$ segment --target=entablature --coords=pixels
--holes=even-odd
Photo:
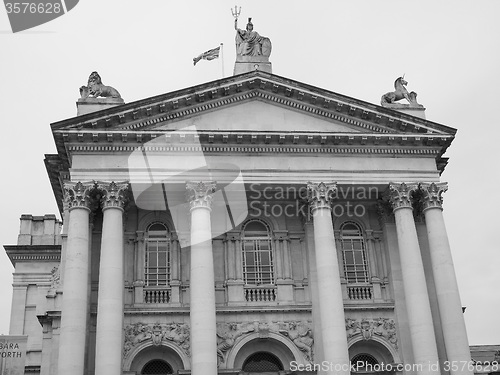
[[[59,262],[61,258],[61,245],[4,245],[4,248],[14,268],[18,262]]]

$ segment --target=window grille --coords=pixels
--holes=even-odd
[[[170,240],[169,233],[165,225],[161,223],[153,223],[148,229],[145,242],[145,286],[169,286],[170,281],[171,263]]]
[[[141,372],[142,375],[164,375],[173,374],[173,370],[169,363],[166,362],[162,360],[152,360],[145,365]]]
[[[354,356],[351,360],[351,362],[355,367],[356,368],[360,370],[365,370],[372,371],[379,364],[376,358],[369,354],[365,353],[361,353]]]
[[[269,285],[274,284],[275,271],[274,268],[274,258],[271,235],[267,226],[261,221],[257,220],[253,220],[246,223],[243,228],[242,247],[243,274],[245,284],[250,285]]]
[[[242,370],[244,372],[272,372],[283,371],[284,369],[282,364],[278,357],[271,353],[267,352],[258,352],[249,356],[245,361]]]
[[[367,260],[365,243],[360,226],[353,222],[347,222],[342,224],[340,232],[340,239],[343,259],[344,273],[346,279],[348,283],[369,283],[368,260]]]

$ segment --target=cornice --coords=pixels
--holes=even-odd
[[[250,154],[248,153],[269,154],[284,153],[299,154],[303,153],[310,154],[369,154],[392,155],[396,154],[401,155],[426,155],[435,156],[440,154],[440,150],[436,148],[428,148],[422,149],[406,147],[348,147],[343,146],[333,147],[316,147],[298,146],[290,147],[280,146],[272,147],[274,146],[226,145],[204,145],[200,147],[185,145],[171,145],[162,147],[156,146],[150,149],[146,146],[144,149],[148,152],[190,152],[201,151],[211,153],[239,153]],[[79,145],[71,144],[66,147],[70,153],[89,153],[120,152],[129,153],[136,150],[137,146],[107,145]]]
[[[13,266],[15,266],[17,262],[59,262],[61,254],[61,245],[4,245],[4,248]]]
[[[419,149],[428,148],[434,148],[442,153],[449,145],[454,137],[449,135],[442,135],[438,137],[429,134],[361,133],[307,132],[227,131],[199,131],[195,133],[187,130],[181,131],[137,131],[67,130],[58,132],[53,135],[65,146],[65,152],[88,150],[115,151],[131,152],[140,146],[149,151],[164,148],[170,151],[176,147],[180,150],[187,150],[201,144],[205,151],[211,150],[215,152],[232,150],[236,151],[241,149],[244,144],[252,147],[261,146],[262,151],[270,148],[270,152],[296,152],[301,149],[309,149],[304,152],[326,152],[321,150],[338,149],[342,146],[347,146],[348,152],[377,153],[384,153],[383,146],[388,146],[392,149],[402,147],[406,149],[414,147]],[[162,136],[162,143],[155,141],[153,146],[146,145],[149,141],[153,140]],[[46,159],[46,164],[53,161]],[[246,153],[248,147],[243,149]],[[365,151],[352,151],[356,149]],[[100,145],[97,149],[94,145]]]

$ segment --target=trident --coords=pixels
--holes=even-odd
[[[232,14],[235,19],[236,20],[237,20],[241,12],[241,5],[239,8],[235,5],[234,11],[231,7],[231,10]]]

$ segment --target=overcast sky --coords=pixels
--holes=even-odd
[[[498,199],[499,173],[498,141],[500,137],[500,124],[496,111],[500,104],[500,21],[500,1],[389,1],[315,1],[239,0],[242,9],[239,27],[244,28],[248,17],[252,17],[255,30],[273,41],[271,60],[275,74],[379,105],[381,95],[393,89],[393,81],[405,73],[409,90],[418,92],[418,101],[425,106],[427,119],[458,129],[457,137],[447,152],[450,162],[442,176],[449,184],[449,190],[445,195],[444,212],[461,292],[470,344],[500,344],[500,326],[497,321],[500,303],[499,203]],[[230,9],[235,1],[97,0],[82,0],[73,10],[58,19],[24,32],[12,34],[6,12],[0,9],[0,127],[4,144],[1,150],[1,194],[2,200],[0,244],[16,244],[20,214],[40,215],[58,212],[43,162],[45,153],[56,153],[49,123],[76,116],[75,103],[79,96],[78,88],[86,83],[90,73],[97,69],[105,84],[118,88],[126,103],[221,78],[223,70],[226,76],[231,75],[235,57],[233,20]],[[10,317],[12,266],[2,249],[0,253],[0,333],[7,334]],[[224,43],[224,59],[203,61],[193,68],[192,57]]]

